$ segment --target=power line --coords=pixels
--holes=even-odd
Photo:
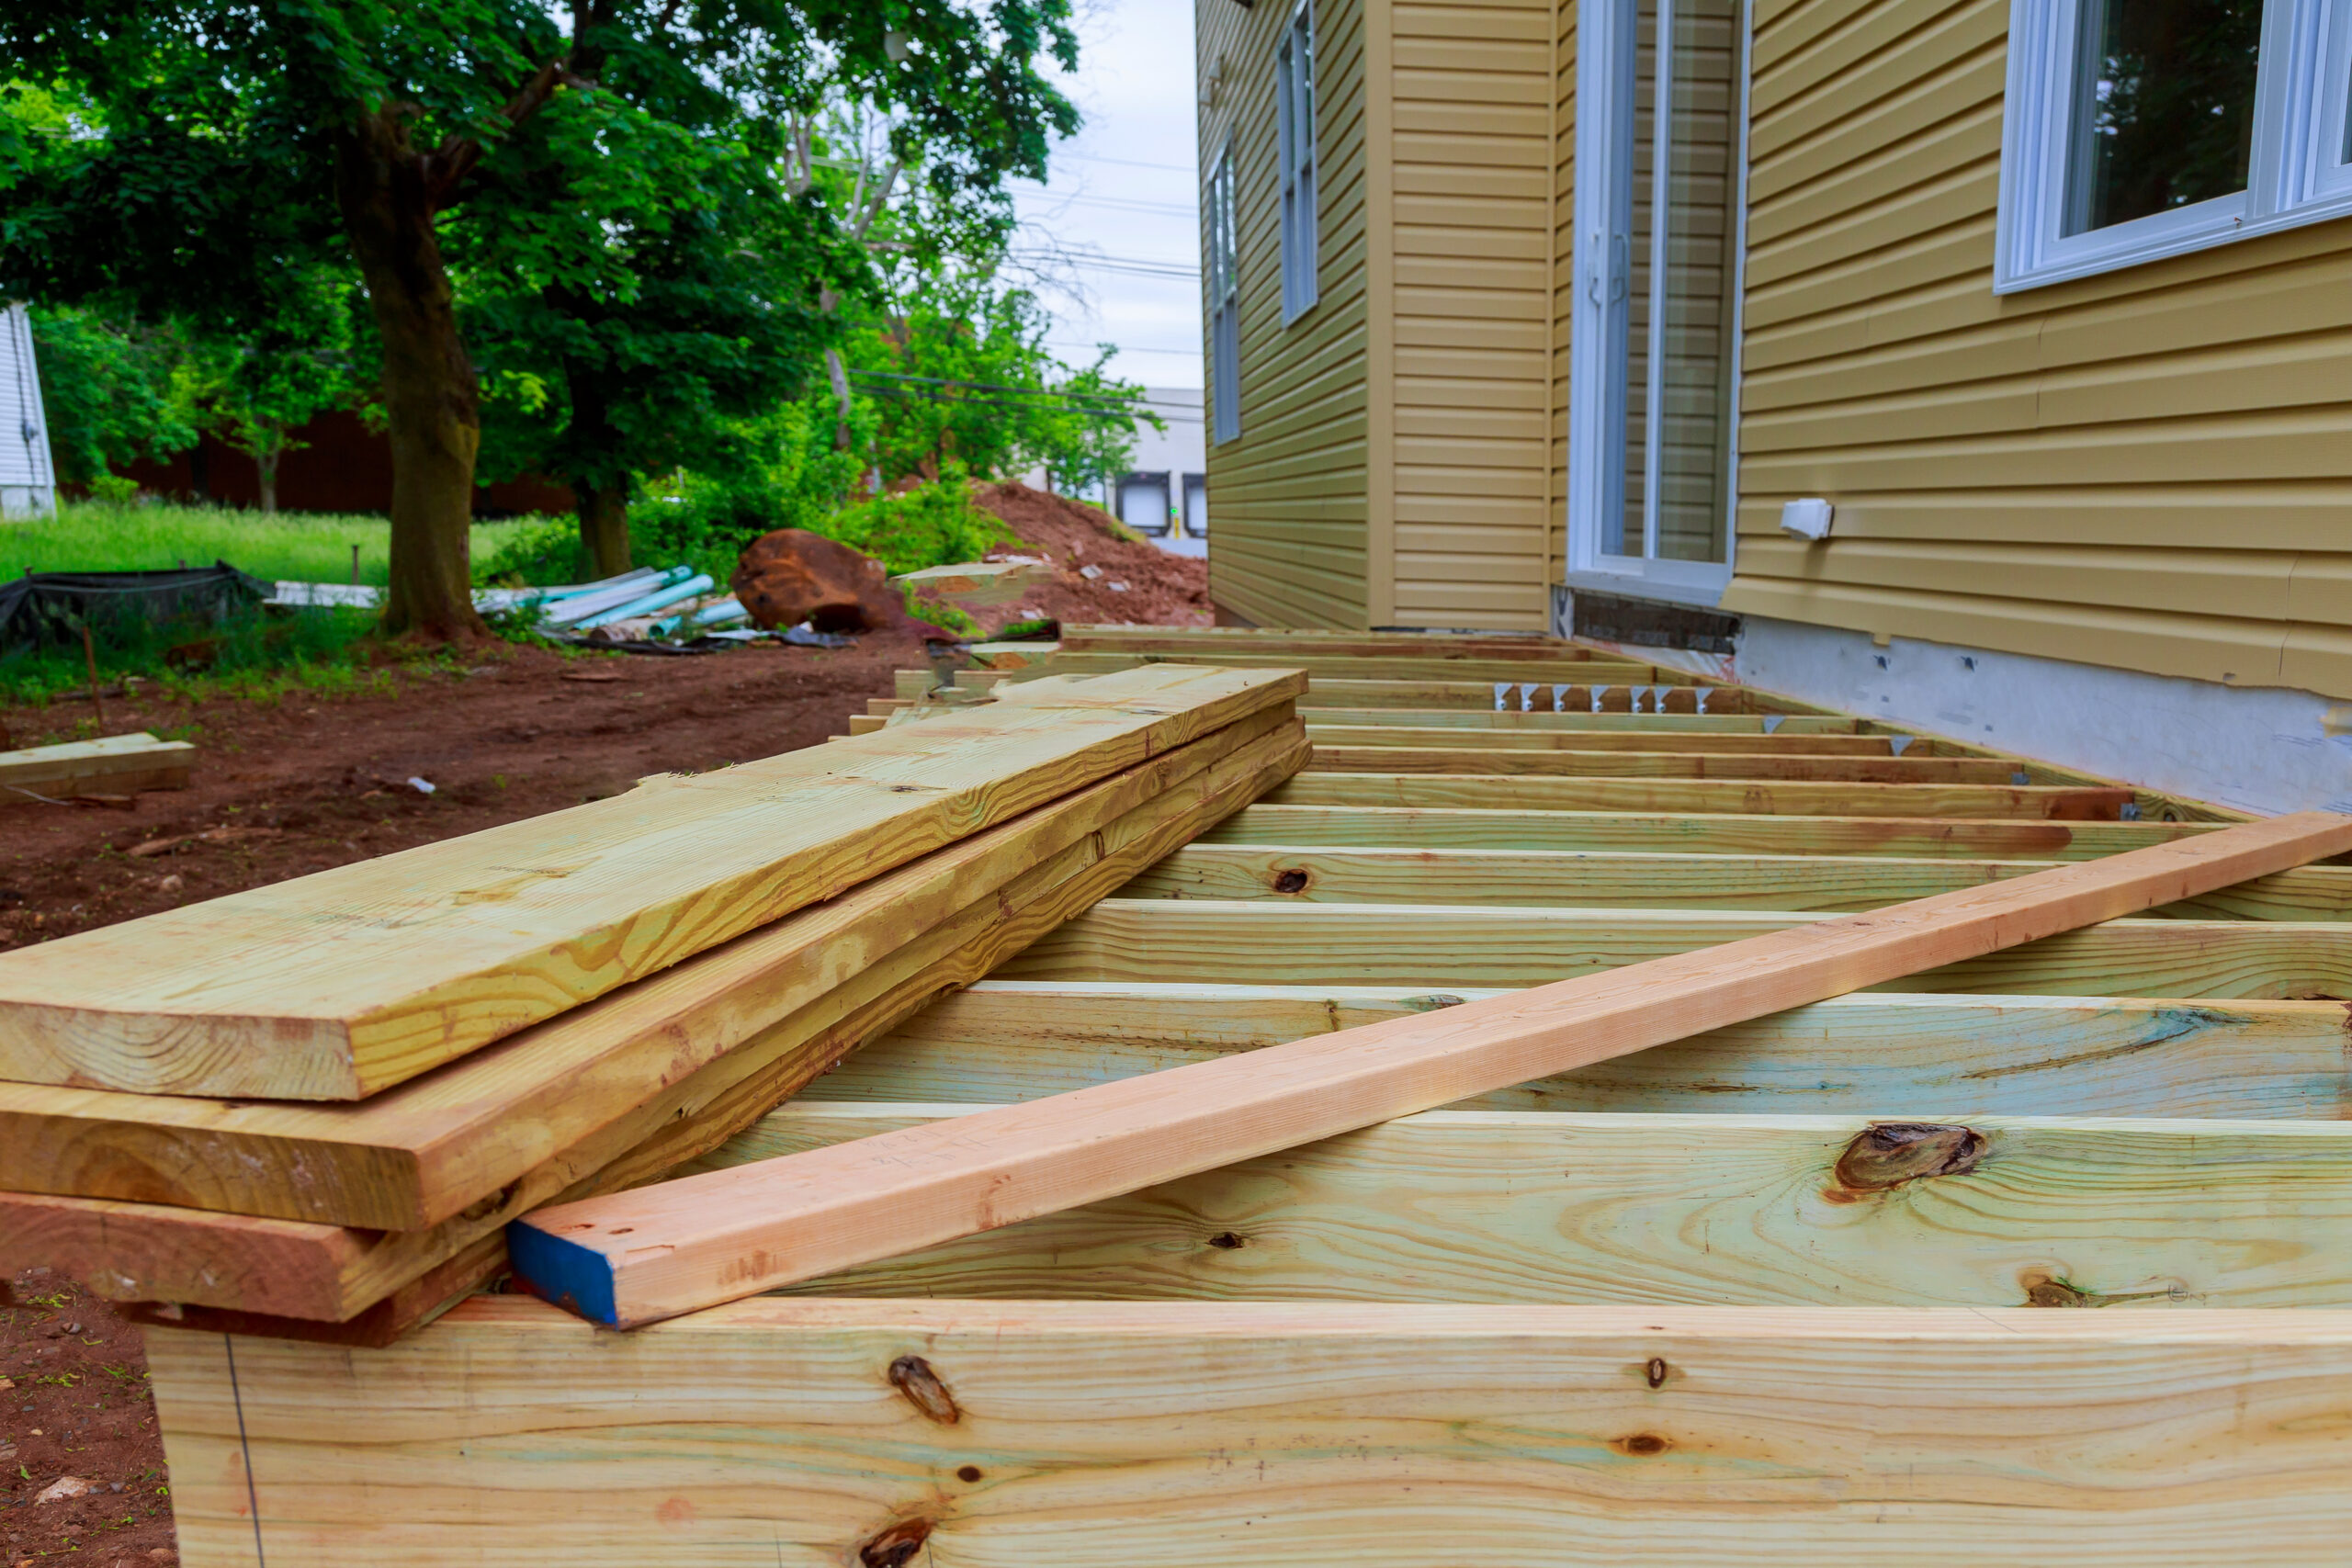
[[[1057,254],[1051,255],[1034,253],[1014,253],[1014,259],[1036,265],[1058,263],[1076,267],[1176,280],[1198,280],[1198,268],[1140,258]]]
[[[1077,192],[1054,190],[1049,187],[1016,190],[1015,195],[1035,196],[1057,202],[1129,212],[1198,220],[1197,205],[1151,201],[1136,198],[1100,197]]]
[[[1073,161],[1192,175],[1197,175],[1197,165],[1171,165],[1107,157],[1097,155],[1072,152],[1060,154],[1064,158]]]

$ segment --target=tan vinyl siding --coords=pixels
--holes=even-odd
[[[2352,696],[2352,220],[2337,220],[2001,299],[1990,292],[2008,6],[2005,0],[1758,0],[1755,38],[1737,571],[1724,607],[1832,626],[2248,685],[2281,684]],[[1777,531],[1781,502],[1817,493],[1838,503],[1833,539],[1810,547]]]
[[[1555,571],[1548,452],[1553,412],[1552,331],[1555,100],[1555,0],[1396,0],[1391,10],[1394,303],[1393,394],[1394,624],[1464,627],[1538,628],[1545,624]]]
[[[1553,194],[1551,276],[1550,376],[1547,408],[1546,512],[1548,517],[1546,582],[1561,581],[1566,563],[1566,510],[1576,256],[1575,250],[1576,97],[1577,82],[1577,13],[1576,0],[1558,0],[1555,12]]]
[[[1216,103],[1203,108],[1201,147],[1204,171],[1231,134],[1237,177],[1241,435],[1208,447],[1211,593],[1217,603],[1257,626],[1360,628],[1367,625],[1364,0],[1316,0],[1319,303],[1286,327],[1282,320],[1273,73],[1275,48],[1293,14],[1292,5],[1273,0],[1245,9],[1226,0],[1204,0],[1194,13],[1202,80],[1223,60]]]

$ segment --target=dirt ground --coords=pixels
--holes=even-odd
[[[14,1305],[0,1306],[0,1561],[14,1568],[67,1558],[97,1568],[143,1568],[177,1562],[168,1484],[139,1331],[71,1282],[37,1269],[13,1280]]]
[[[1004,519],[1028,547],[1006,547],[990,551],[991,558],[1045,552],[1059,569],[1055,581],[1032,588],[1018,604],[974,612],[976,619],[989,632],[1016,621],[1044,616],[1072,624],[1135,624],[1205,626],[1214,623],[1205,558],[1175,556],[1150,544],[1121,539],[1105,531],[1106,515],[1098,509],[1019,483],[976,484],[976,503]],[[1098,578],[1082,575],[1089,565],[1101,570]]]
[[[298,691],[274,702],[226,699],[194,705],[135,696],[105,704],[109,734],[144,729],[193,739],[199,749],[192,788],[141,794],[130,810],[23,802],[0,807],[0,949],[33,942],[616,794],[649,773],[707,769],[822,742],[871,696],[890,694],[893,671],[924,664],[922,644],[865,637],[848,649],[822,650],[763,644],[702,657],[562,656],[542,649],[497,645],[463,673],[393,671],[393,694],[336,695]],[[60,704],[45,709],[0,709],[18,746],[71,738],[87,705]]]

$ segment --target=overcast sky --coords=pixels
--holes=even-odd
[[[1073,265],[1065,273],[1075,287],[1043,293],[1057,323],[1049,340],[1066,361],[1090,363],[1097,341],[1117,344],[1114,373],[1155,387],[1202,387],[1192,5],[1185,0],[1095,0],[1080,7],[1080,71],[1058,83],[1086,117],[1080,133],[1054,150],[1047,184],[1015,186],[1023,250],[1062,252]]]

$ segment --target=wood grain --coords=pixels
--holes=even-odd
[[[1254,745],[1295,751],[1299,728],[1278,708],[1253,716],[878,878],[357,1105],[245,1103],[0,1082],[0,1189],[120,1200],[414,1232],[455,1216],[676,1085],[1076,843]]]
[[[0,750],[0,805],[23,802],[29,794],[60,797],[90,793],[132,793],[143,789],[185,788],[190,778],[197,748],[185,741],[163,741],[149,732],[141,731],[84,741]]]
[[[1553,851],[1366,849],[1195,843],[1149,869],[1121,893],[1124,897],[1261,898],[1311,902],[1727,908],[1830,911],[1863,909],[2032,873],[2054,862],[1781,855],[1606,853]],[[2312,866],[2279,873],[2151,912],[2177,918],[2341,921],[2352,918],[2352,866]]]
[[[1114,679],[1019,707],[985,706],[834,748],[814,748],[695,778],[673,778],[621,795],[0,955],[0,1078],[141,1091],[296,1099],[357,1100],[842,891],[878,874],[1294,695],[1303,684],[1286,674],[1164,668]]]
[[[374,1353],[152,1329],[148,1348],[187,1568],[251,1568],[257,1532],[272,1568],[400,1562],[579,1568],[691,1562],[700,1568],[827,1568],[896,1561],[977,1568],[1120,1563],[1125,1568],[1411,1568],[1487,1562],[1576,1568],[1686,1562],[1739,1568],[1882,1560],[2071,1561],[2202,1568],[2227,1562],[2334,1568],[2352,1517],[2342,1478],[2341,1412],[2352,1400],[2352,1314],[2339,1312],[1761,1309],[1689,1307],[892,1302],[773,1298],[740,1303],[636,1336],[614,1337],[527,1299],[479,1297],[402,1346]]]
[[[2352,818],[2307,812],[1871,912],[1810,921],[1727,945],[1057,1096],[802,1155],[539,1211],[509,1230],[509,1254],[522,1280],[601,1322],[639,1324],[1106,1197],[1924,971],[1985,970],[1986,954],[2352,849]],[[1298,922],[1350,910],[1345,906],[1303,906],[1276,912]],[[2150,931],[2264,931],[2164,920]],[[1212,906],[1136,900],[1126,908],[1187,910]],[[2352,969],[2352,941],[2337,943]]]
[[[1816,930],[1856,917],[1764,911],[1325,904],[1121,898],[1105,901],[1032,948],[1004,972],[1007,978],[1123,981],[1175,979],[1249,984],[1385,984],[1420,987],[1528,987],[1741,941],[1764,932]],[[2321,922],[2212,921],[2121,919],[1954,964],[1936,964],[1883,982],[1893,988],[1919,991],[2259,998],[2352,998],[2352,926]],[[2026,883],[2018,877],[1962,891],[1989,893]]]
[[[886,1032],[940,993],[975,981],[1007,956],[1298,764],[1296,734],[1277,731],[1091,834],[836,987],[521,1177],[466,1213],[424,1230],[384,1232],[140,1203],[0,1193],[0,1270],[49,1260],[112,1299],[154,1300],[309,1321],[346,1322],[469,1253],[514,1218],[550,1200],[584,1198],[653,1179],[724,1141],[873,1035]]]
[[[1437,1111],[1396,1120],[790,1286],[803,1294],[985,1299],[1279,1300],[1928,1307],[2132,1304],[2296,1308],[2352,1306],[2352,1122],[1986,1117],[1945,1121],[1813,1115]],[[974,1114],[978,1106],[802,1103],[781,1108],[678,1172],[717,1171]]]
[[[1357,748],[1394,747],[1421,750],[1577,751],[1889,758],[1896,755],[1887,736],[1702,730],[1684,731],[1650,728],[1606,729],[1570,727],[1574,716],[1508,713],[1490,716],[1554,719],[1557,728],[1435,726],[1320,721],[1306,714],[1311,738],[1320,747]],[[1924,741],[1917,747],[1918,756],[1931,754]]]
[[[1847,783],[1657,778],[1621,779],[1459,774],[1406,775],[1395,770],[1385,751],[1367,765],[1379,771],[1350,773],[1312,770],[1269,798],[1276,805],[1356,806],[1879,817],[2114,820],[2133,797],[2129,789],[2096,786]]]
[[[1350,744],[1317,735],[1314,773],[1551,776],[1574,778],[1778,780],[1894,784],[2001,784],[2033,782],[2034,766],[2006,760],[1919,755],[1864,756],[1770,753],[1550,750],[1482,744],[1482,738],[1440,746]]]
[[[1936,1119],[1989,1114],[2306,1119],[2352,1115],[2345,1004],[1860,992],[1742,1022],[1553,1077],[1461,1100],[1447,1109],[1684,1113],[1788,1111]],[[1495,995],[1483,989],[989,980],[938,1000],[804,1089],[807,1100],[1002,1102],[1032,1099]]]
[[[1797,817],[1734,813],[1571,810],[1259,803],[1224,824],[1204,842],[1363,847],[1375,849],[1560,851],[1784,854],[2080,861],[2216,830],[2218,824],[1943,818]]]

